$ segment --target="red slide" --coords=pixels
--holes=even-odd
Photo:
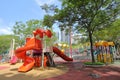
[[[27,50],[40,49],[41,45],[40,47],[40,40],[34,39],[36,38],[31,38],[30,40],[29,38],[29,42],[28,40],[26,44],[24,47],[18,48],[19,49],[15,50],[15,54],[18,58],[23,59],[24,63],[18,70],[18,71],[23,72],[29,71],[29,70],[33,68],[31,67],[33,67],[35,62],[33,58],[27,56],[26,53]],[[39,43],[39,44],[38,45],[38,43]]]
[[[55,53],[63,59],[67,61],[73,61],[73,59],[68,57],[69,56],[67,56],[60,50],[56,47],[53,47],[53,52]]]

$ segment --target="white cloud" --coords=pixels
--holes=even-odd
[[[0,27],[0,32],[1,36],[3,34],[12,34],[12,31],[10,29],[6,28],[5,29],[1,28]]]
[[[5,34],[13,34],[12,29],[13,24],[11,23],[10,22],[7,26],[5,23],[3,19],[1,17],[0,19],[0,35]]]
[[[44,4],[54,4],[59,1],[57,0],[35,0],[36,3],[40,6]]]

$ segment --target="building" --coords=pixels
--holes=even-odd
[[[70,37],[70,33],[66,34],[66,32],[65,31],[61,31],[61,40],[59,41],[64,42],[68,42],[66,43],[70,44],[70,39],[72,44],[77,44],[80,39],[81,41],[82,36],[83,38],[82,34],[77,34],[71,33],[71,39]]]

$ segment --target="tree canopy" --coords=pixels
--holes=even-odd
[[[33,20],[35,19],[27,21],[25,22],[27,23],[20,22],[16,22],[14,26],[13,27],[13,32],[17,37],[18,35],[19,39],[18,43],[20,46],[23,45],[26,37],[31,37],[33,32],[36,28],[42,28],[43,26],[43,25],[41,20]]]
[[[8,52],[10,48],[11,42],[12,39],[16,39],[17,41],[17,37],[16,37],[12,35],[0,35],[0,54],[7,53]]]
[[[99,31],[95,31],[95,33],[93,34],[96,41],[100,40],[111,41],[115,41],[119,39],[120,37],[120,19],[119,19],[114,22],[108,27],[103,30]]]
[[[56,11],[53,17],[54,17],[54,22],[57,22],[60,28],[61,27],[63,29],[70,29],[71,25],[73,30],[74,28],[74,31],[79,32],[82,30],[83,31],[89,36],[89,38],[91,45],[90,44],[91,48],[92,62],[95,62],[94,58],[93,49],[93,35],[94,31],[98,31],[102,30],[106,27],[109,27],[113,21],[114,22],[119,16],[120,10],[120,1],[118,0],[60,0],[62,3],[62,7],[61,9]]]
[[[19,46],[22,46],[24,44],[27,37],[32,37],[33,36],[33,31],[36,30],[37,28],[42,28],[42,29],[50,29],[52,31],[53,34],[52,41],[55,42],[57,39],[55,32],[50,27],[47,27],[42,24],[49,24],[49,23],[46,22],[44,22],[42,20],[35,20],[33,19],[33,20],[30,20],[25,23],[22,22],[16,22],[13,28],[13,31],[15,36],[18,36],[20,38],[17,40],[17,43],[19,44]],[[49,39],[46,39],[47,41],[49,41]],[[50,24],[52,24],[50,23]]]

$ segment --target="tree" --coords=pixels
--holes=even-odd
[[[119,15],[120,11],[120,4],[119,0],[75,0],[77,1],[73,0],[61,0],[62,4],[62,9],[57,11],[55,15],[54,13],[54,17],[55,21],[53,22],[57,22],[59,25],[59,27],[63,27],[63,29],[70,29],[71,26],[75,31],[80,32],[81,30],[88,34],[88,35],[90,42],[91,52],[92,58],[92,62],[95,62],[93,51],[93,35],[94,31],[98,31],[104,29],[105,27],[109,27],[109,25],[117,19]]]
[[[52,16],[48,14],[44,16],[43,24],[47,26],[47,27],[52,29],[52,26],[54,22],[54,20],[53,16]]]
[[[32,37],[33,33],[33,31],[37,29],[38,28],[42,28],[42,29],[46,28],[51,30],[53,34],[52,40],[54,43],[57,39],[56,35],[53,30],[49,27],[49,28],[43,25],[43,24],[47,24],[47,21],[46,23],[40,20],[30,20],[25,23],[20,22],[16,22],[13,28],[13,31],[16,37],[17,35],[19,38],[17,41],[19,45],[20,46],[21,46],[25,43],[25,39],[28,37]],[[50,22],[50,24],[51,24],[51,23]],[[49,39],[48,40],[49,42]]]
[[[13,27],[13,31],[16,36],[19,36],[19,40],[18,43],[21,47],[23,45],[26,37],[28,37],[32,36],[33,31],[37,28],[42,28],[43,26],[42,21],[40,20],[36,20],[32,19],[34,20],[30,20],[25,23],[21,22],[16,22],[14,26]]]
[[[93,34],[95,37],[94,36],[95,40],[102,40],[111,41],[115,41],[119,39],[120,33],[119,34],[120,30],[120,19],[117,20],[110,25],[109,27],[104,29],[105,30],[98,31]],[[105,34],[106,34],[106,35],[105,36]]]
[[[47,28],[51,28],[51,30],[54,23],[54,17],[51,15],[54,15],[58,10],[57,6],[52,4],[53,5],[49,5],[45,4],[41,6],[40,5],[41,9],[43,9],[46,13],[45,17],[44,15],[43,23],[46,27],[47,25]]]
[[[13,39],[17,39],[18,38],[12,35],[0,35],[0,54],[7,53],[9,50],[11,43],[12,38]]]

